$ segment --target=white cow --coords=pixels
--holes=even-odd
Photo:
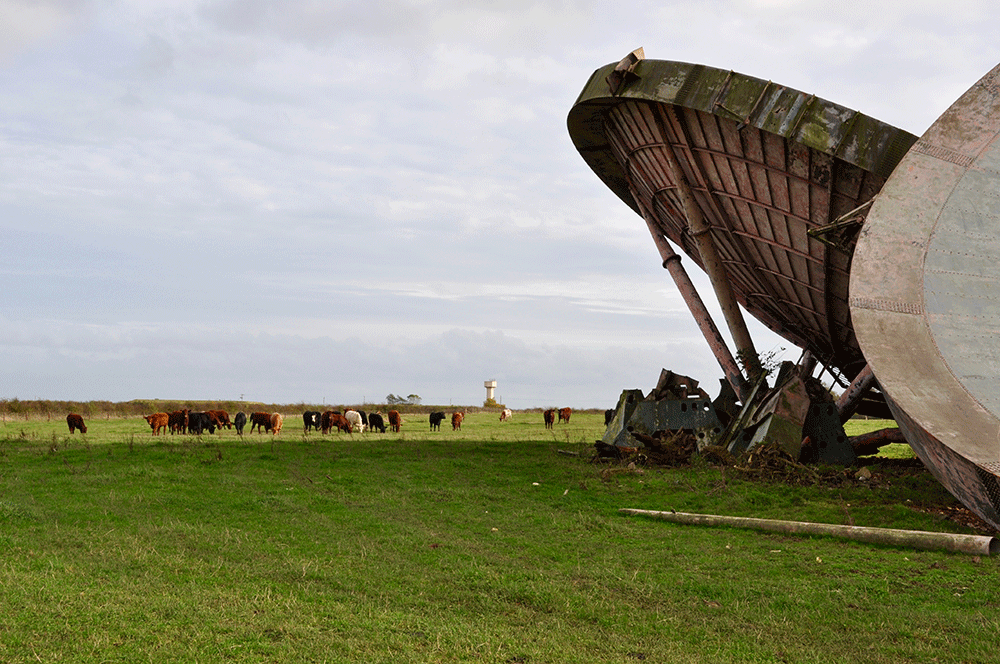
[[[364,424],[359,412],[352,410],[347,410],[344,415],[345,419],[350,423],[352,431],[356,429],[359,433],[364,431]]]
[[[502,412],[500,416],[500,421],[504,421],[512,418],[512,412],[510,408],[505,408]]]

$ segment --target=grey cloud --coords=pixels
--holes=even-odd
[[[94,4],[91,0],[5,0],[2,4],[3,21],[0,21],[0,63],[18,53],[27,50],[68,31],[76,22],[89,13]]]
[[[293,0],[285,3],[272,0],[227,0],[204,5],[201,13],[203,17],[217,27],[231,32],[258,35],[273,35],[279,38],[312,46],[334,45],[340,42],[356,43],[365,39],[388,40],[393,37],[404,37],[408,33],[420,33],[425,23],[425,15],[416,5],[404,2],[377,1],[362,3],[346,1],[316,2],[312,0]],[[358,62],[363,63],[369,54],[358,52]]]

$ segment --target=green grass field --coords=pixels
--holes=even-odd
[[[299,413],[288,412],[281,435],[151,436],[143,419],[91,419],[88,434],[69,436],[63,420],[16,420],[0,424],[0,662],[993,662],[1000,647],[1000,568],[993,558],[875,546],[831,539],[685,526],[619,515],[618,508],[632,507],[968,533],[930,508],[957,505],[924,471],[871,464],[874,480],[816,484],[777,484],[748,480],[733,469],[697,462],[683,469],[639,468],[590,461],[591,445],[604,432],[601,414],[581,414],[547,432],[539,414],[516,413],[513,422],[500,423],[495,413],[469,413],[461,431],[429,432],[425,415],[405,415],[401,434],[302,434]]]

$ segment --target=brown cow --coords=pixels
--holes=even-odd
[[[569,424],[570,418],[571,412],[572,412],[571,408],[565,407],[567,408],[562,408],[558,410],[559,416],[559,423],[565,422]]]
[[[271,431],[273,435],[280,433],[283,423],[283,416],[279,413],[276,412],[271,414],[270,419],[270,425]]]
[[[255,412],[250,415],[251,431],[253,434],[255,426],[258,433],[269,431],[271,425],[270,418],[270,414],[265,412]]]
[[[219,429],[224,428],[231,429],[232,425],[228,413],[224,410],[210,410],[205,412],[216,421],[216,425]]]
[[[183,410],[174,411],[168,414],[168,427],[171,433],[186,433],[188,425],[188,416],[190,411],[187,409],[181,409]]]
[[[546,429],[552,429],[555,421],[555,409],[549,409],[543,412],[543,416]]]
[[[328,434],[334,429],[346,432],[351,434],[351,426],[344,415],[337,411],[326,411],[322,413],[320,420],[322,434]]]
[[[73,434],[77,429],[83,434],[87,433],[87,428],[81,415],[77,414],[68,414],[66,418],[70,434]]]
[[[214,428],[218,429],[222,429],[224,425],[221,420],[219,415],[219,411],[215,410],[211,410],[207,411],[204,411],[204,415],[208,418],[208,421],[212,424]]]
[[[461,430],[461,424],[464,418],[464,413],[460,412],[455,412],[452,416],[452,422],[453,430]]]
[[[395,432],[399,432],[401,425],[401,420],[400,413],[395,410],[391,410],[387,413],[389,422],[390,429]]]
[[[156,413],[144,417],[144,418],[150,426],[152,431],[152,435],[159,435],[160,429],[167,430],[169,426],[169,414],[162,412]]]
[[[345,415],[335,411],[330,417],[330,427],[346,433],[353,433],[353,428],[350,422]]]

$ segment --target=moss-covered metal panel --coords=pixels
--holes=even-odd
[[[917,138],[913,135],[837,104],[772,82],[726,70],[675,61],[641,60],[633,69],[638,79],[624,85],[617,95],[611,95],[606,80],[616,64],[610,64],[595,71],[572,107],[567,120],[569,132],[575,146],[596,174],[627,204],[635,208],[621,165],[611,156],[603,128],[605,115],[609,109],[625,100],[642,100],[698,110],[760,129],[833,156],[882,177],[887,177]]]

